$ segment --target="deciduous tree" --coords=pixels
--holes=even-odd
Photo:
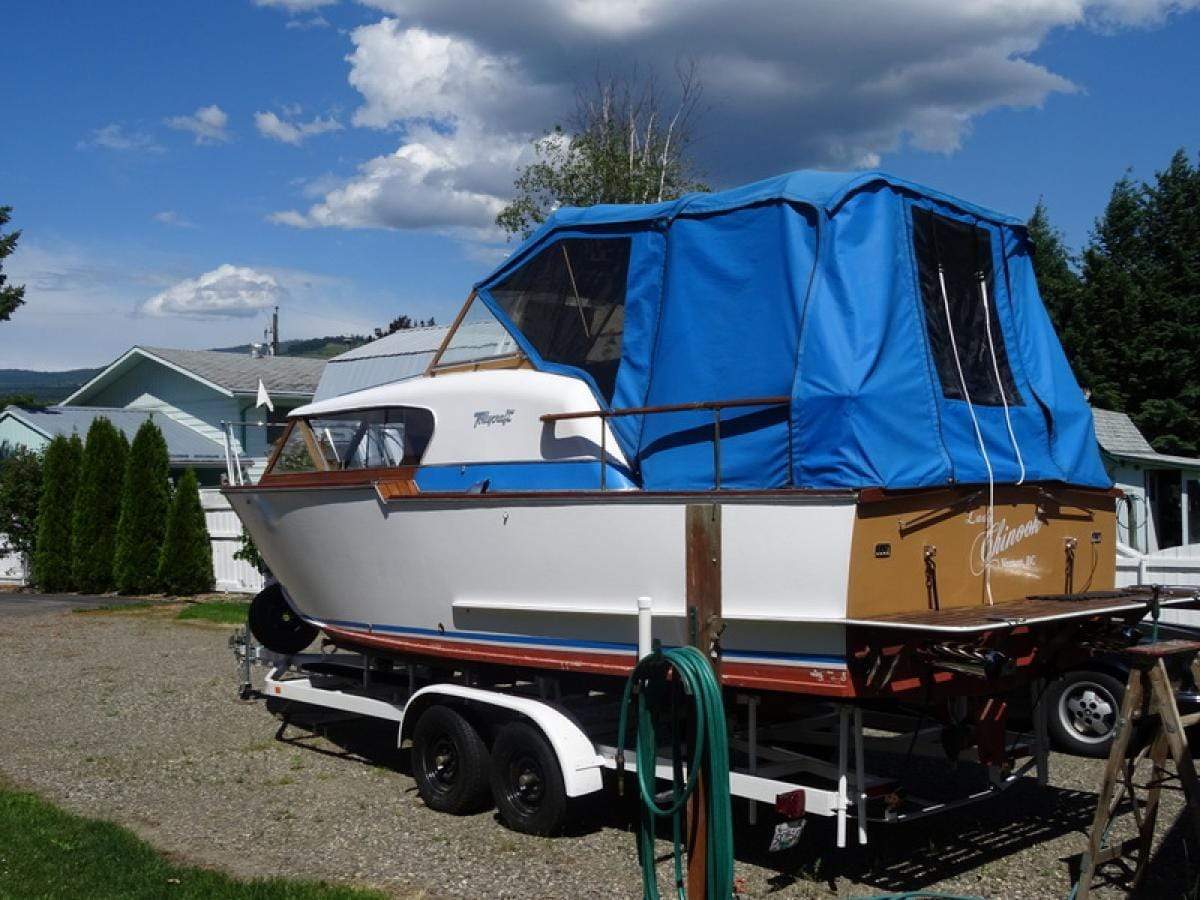
[[[0,543],[6,543],[9,549],[19,554],[28,561],[35,552],[36,542],[38,506],[42,487],[42,459],[40,454],[25,448],[10,448],[4,445],[0,447]]]
[[[635,70],[628,76],[597,77],[592,85],[577,92],[575,112],[567,127],[556,126],[533,143],[534,160],[517,175],[514,199],[497,215],[497,225],[510,236],[529,236],[557,206],[589,206],[602,203],[647,203],[676,198],[688,192],[708,190],[699,177],[690,153],[702,90],[694,65],[677,67],[678,89],[673,100],[669,100],[652,74],[644,78]]]

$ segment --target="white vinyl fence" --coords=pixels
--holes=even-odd
[[[9,549],[5,535],[0,533],[0,585],[24,585],[26,581],[26,562],[23,556],[13,552]]]
[[[216,489],[201,489],[200,494],[212,546],[214,573],[217,590],[256,593],[264,587],[264,579],[257,569],[245,561],[233,558],[241,545],[242,525],[225,497]]]
[[[1143,584],[1154,584],[1188,586],[1200,586],[1200,546],[1190,545],[1158,551],[1153,554],[1143,555],[1124,547],[1120,547],[1117,559],[1116,583],[1118,587]],[[1200,628],[1200,611],[1167,609],[1162,612],[1162,621]]]

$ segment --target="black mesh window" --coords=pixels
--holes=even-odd
[[[489,292],[544,360],[577,367],[592,376],[606,400],[611,402],[621,351],[626,287],[631,240],[626,238],[566,239],[552,245],[494,287]]]
[[[1010,368],[1003,336],[997,317],[993,291],[994,281],[990,235],[986,229],[914,207],[912,211],[914,245],[919,283],[930,345],[943,393],[947,398],[964,400],[963,381],[973,403],[981,405],[1023,404]],[[955,361],[955,344],[962,371],[962,382]],[[989,346],[988,326],[995,355],[995,366]]]

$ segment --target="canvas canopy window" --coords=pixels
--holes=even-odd
[[[544,361],[578,368],[590,375],[605,400],[611,400],[621,353],[625,296],[630,249],[629,238],[563,239],[548,247],[489,289],[489,294],[533,346]]]
[[[997,481],[1037,480],[1108,486],[1092,429],[1092,418],[1039,298],[1025,229],[1019,221],[887,175],[797,172],[720,193],[696,194],[662,204],[560,209],[496,271],[476,287],[478,297],[536,367],[586,380],[603,406],[626,408],[781,396],[785,401],[723,410],[719,462],[723,488],[903,488],[986,481],[985,451]],[[615,417],[611,424],[635,475],[646,489],[705,489],[715,483],[712,414],[706,411]]]

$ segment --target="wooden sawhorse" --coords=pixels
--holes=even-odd
[[[1191,819],[1196,845],[1200,850],[1200,787],[1184,729],[1200,720],[1200,713],[1181,718],[1164,661],[1168,657],[1191,653],[1194,672],[1200,641],[1173,640],[1131,647],[1123,652],[1130,665],[1130,672],[1098,798],[1096,811],[1081,864],[1076,900],[1088,900],[1095,871],[1109,862],[1120,859],[1133,861],[1134,873],[1129,891],[1135,890],[1145,874],[1150,857],[1162,784],[1172,776],[1165,766],[1168,754],[1172,760],[1186,800],[1186,813]],[[1131,805],[1138,835],[1108,846],[1105,840],[1126,798]],[[1137,719],[1154,722],[1145,746],[1131,754],[1130,749]],[[1152,763],[1149,782],[1135,786],[1134,777],[1138,763],[1148,757]]]

